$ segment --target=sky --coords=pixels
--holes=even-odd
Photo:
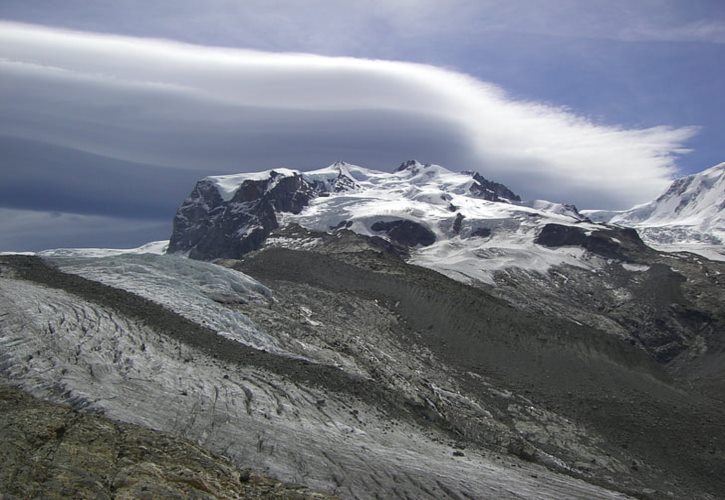
[[[724,161],[725,2],[718,0],[369,0],[365,2],[342,0],[167,0],[0,0],[0,251],[36,250],[55,247],[131,247],[169,237],[174,212],[197,180],[204,176],[285,167],[303,170],[320,168],[339,160],[386,171],[409,159],[442,165],[454,170],[476,170],[527,198],[574,203],[580,208],[624,209],[656,198],[675,177],[697,172]]]

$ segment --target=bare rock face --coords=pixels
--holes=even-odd
[[[419,245],[426,246],[433,244],[436,240],[435,234],[424,226],[415,222],[407,220],[397,220],[388,222],[376,222],[370,227],[374,231],[387,234],[391,242],[410,247],[414,247]]]
[[[477,172],[469,172],[475,181],[470,188],[471,193],[475,196],[490,201],[509,201],[520,202],[521,200],[520,196],[516,194],[503,184],[493,181],[487,179]]]
[[[619,259],[625,259],[630,258],[638,253],[644,253],[651,252],[642,241],[634,229],[615,227],[611,226],[588,232],[581,228],[574,226],[568,226],[550,223],[545,225],[535,239],[536,243],[548,247],[579,246],[593,253],[606,258]]]
[[[273,229],[279,227],[276,212],[299,213],[310,201],[322,191],[322,186],[309,182],[299,175],[284,177],[273,172],[266,180],[246,180],[230,200],[225,201],[211,181],[205,179],[198,182],[190,195],[178,210],[173,223],[173,231],[169,246],[169,253],[184,252],[194,259],[235,258],[245,253],[258,249]]]
[[[335,497],[310,491],[303,487],[285,484],[265,476],[239,470],[226,460],[182,439],[133,425],[117,423],[103,417],[79,413],[72,408],[40,401],[16,389],[0,384],[0,412],[4,416],[0,431],[0,497],[47,498],[246,498],[319,499]]]

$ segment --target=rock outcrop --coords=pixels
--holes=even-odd
[[[0,385],[0,414],[4,415],[0,433],[0,498],[196,498],[200,499],[229,498],[330,499],[338,498],[328,494],[315,493],[300,485],[290,485],[246,469],[240,470],[228,461],[186,440],[139,426],[115,422],[101,416],[80,413],[70,407],[44,402],[6,385]]]
[[[545,225],[535,239],[536,244],[554,248],[564,246],[579,246],[594,254],[607,258],[624,260],[631,259],[637,260],[637,254],[652,252],[644,243],[634,229],[614,227],[606,227],[593,231],[574,226],[568,226],[550,223]]]
[[[267,179],[259,180],[244,180],[231,199],[224,200],[214,183],[207,179],[199,181],[177,212],[173,224],[173,231],[169,246],[169,253],[184,252],[194,259],[233,258],[259,248],[271,231],[279,226],[276,215],[279,212],[299,213],[313,198],[326,191],[323,185],[310,182],[300,175],[285,176],[272,171]]]

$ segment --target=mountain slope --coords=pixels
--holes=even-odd
[[[573,319],[515,307],[489,293],[403,261],[393,247],[346,230],[322,236],[310,250],[269,247],[223,264],[243,271],[246,276],[214,264],[170,256],[126,255],[98,258],[52,257],[53,268],[32,257],[0,257],[0,378],[37,395],[121,420],[176,434],[272,476],[352,498],[440,498],[444,497],[607,498],[631,495],[642,497],[697,495],[705,499],[723,487],[717,472],[723,462],[722,402],[704,395],[702,381],[672,372],[637,343]],[[251,341],[230,336],[225,322],[210,320],[221,313],[242,319],[254,335]],[[552,275],[571,277],[566,289],[582,291],[570,268],[556,267]],[[697,332],[714,337],[701,345],[718,353],[717,334],[699,326]],[[529,288],[533,274],[515,280],[520,294]],[[270,339],[271,348],[255,349],[253,339]],[[298,237],[309,241],[312,233],[299,229]],[[293,238],[288,230],[269,239]],[[534,287],[538,301],[551,301]],[[657,300],[676,301],[673,293]],[[211,307],[212,316],[198,314]]]
[[[419,326],[413,323],[417,297],[427,292],[407,270],[425,274],[436,282],[465,287],[428,270],[417,271],[394,259],[397,275],[375,275],[362,268],[346,267],[362,289],[349,293],[325,285],[346,265],[308,254],[309,264],[299,261],[299,253],[283,250],[250,264],[269,280],[275,299],[267,302],[225,303],[224,307],[252,318],[257,328],[297,354],[286,355],[253,348],[219,334],[217,329],[181,316],[155,302],[123,290],[60,271],[33,257],[0,257],[0,314],[1,380],[44,398],[71,404],[74,408],[178,435],[228,457],[237,466],[251,467],[282,480],[298,482],[348,498],[401,498],[514,497],[559,498],[570,495],[591,498],[623,498],[618,489],[641,489],[659,478],[659,464],[646,465],[646,479],[624,476],[632,455],[608,445],[596,432],[581,428],[523,396],[493,385],[484,372],[471,375],[438,355],[435,348],[415,339]],[[56,259],[54,264],[80,274],[95,274],[107,264],[109,277],[123,274],[118,261],[127,257],[126,267],[144,265],[166,271],[153,277],[159,284],[199,273],[183,269],[183,262],[207,267],[210,273],[237,273],[212,264],[180,259],[173,266],[162,262],[175,257],[146,255],[69,261]],[[385,289],[405,300],[404,310],[383,302],[383,294],[366,289]],[[579,444],[570,451],[546,428],[555,426]],[[140,276],[131,276],[124,286],[144,289]],[[282,273],[293,280],[279,283],[266,272]],[[594,456],[601,465],[583,467]],[[514,426],[516,422],[528,429],[525,436]],[[297,276],[283,271],[295,268],[304,272]],[[405,280],[397,290],[384,283],[400,283]],[[203,283],[188,285],[203,290]]]
[[[343,252],[361,245],[351,234],[368,238],[368,249],[397,256],[409,263],[432,269],[458,281],[484,289],[522,309],[569,319],[626,339],[669,366],[693,366],[693,359],[715,366],[720,336],[711,335],[724,325],[721,307],[705,297],[720,297],[718,271],[686,256],[673,257],[649,248],[632,228],[590,222],[572,206],[537,200],[525,203],[508,188],[469,172],[455,173],[442,167],[409,161],[390,174],[341,163],[313,172],[282,170],[203,179],[178,211],[169,251],[183,252],[195,258],[238,258],[257,248],[278,247],[318,252],[333,245]],[[678,192],[702,193],[708,182],[683,183]],[[703,204],[713,201],[692,196],[688,197]],[[263,218],[265,225],[254,225]]]

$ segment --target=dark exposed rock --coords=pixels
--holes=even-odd
[[[511,454],[529,462],[536,462],[538,457],[538,451],[534,446],[522,439],[515,439],[510,442],[506,450]]]
[[[435,234],[423,225],[409,220],[394,220],[396,221],[384,222],[380,221],[375,223],[371,226],[372,230],[378,232],[385,232],[393,242],[409,247],[414,247],[419,245],[426,246],[433,244],[436,240]]]
[[[358,188],[357,183],[349,176],[345,175],[341,172],[333,183],[333,191],[338,192],[352,190]]]
[[[587,237],[585,231],[580,228],[572,226],[567,226],[556,224],[547,224],[542,229],[535,241],[538,244],[550,247],[571,246],[582,246],[585,242]]]
[[[259,247],[271,230],[278,226],[273,205],[256,181],[247,181],[231,201],[225,202],[210,181],[203,180],[198,182],[191,194],[177,212],[173,224],[173,231],[169,246],[169,253],[187,252],[191,258],[206,259],[225,257],[236,257]],[[280,203],[292,204],[292,200],[286,200]]]
[[[583,222],[587,222],[592,223],[591,219],[585,215],[581,214],[575,204],[565,203],[561,205],[574,217]]]
[[[459,234],[461,229],[462,223],[465,216],[460,213],[457,213],[456,218],[453,225],[453,230],[455,234]]]
[[[631,258],[638,253],[651,253],[650,249],[644,244],[634,229],[609,226],[589,233],[580,227],[555,224],[546,224],[535,239],[536,243],[548,247],[579,246],[591,252],[606,258],[623,259]]]
[[[267,180],[245,180],[229,201],[224,201],[211,181],[207,180],[199,181],[190,195],[178,210],[173,223],[173,230],[169,246],[169,253],[187,252],[189,257],[197,259],[237,258],[245,253],[258,249],[272,230],[278,227],[276,212],[298,213],[326,188],[320,183],[310,183],[300,175],[284,176],[273,171]],[[342,183],[334,182],[334,187],[342,189]]]
[[[330,230],[335,231],[335,230],[344,229],[348,229],[353,223],[353,221],[347,220],[343,220],[338,223],[338,224],[334,226],[330,226]]]
[[[492,232],[490,228],[484,227],[480,227],[475,229],[471,232],[471,237],[478,237],[485,238],[490,236]]]
[[[407,160],[403,162],[402,162],[395,171],[398,172],[415,168],[420,163],[416,160]]]
[[[470,187],[470,192],[475,196],[490,201],[510,201],[521,202],[520,196],[516,194],[503,184],[485,179],[479,172],[467,171],[462,173],[470,174],[473,178],[475,182]]]
[[[212,180],[206,179],[200,180],[175,215],[168,253],[187,253],[190,258],[208,260],[219,258],[237,258],[246,253],[259,249],[272,230],[279,227],[276,213],[287,213],[298,214],[316,197],[358,188],[357,183],[345,172],[343,163],[336,163],[339,170],[338,176],[325,181],[311,180],[298,173],[287,175],[272,170],[267,178],[262,180],[248,179],[243,181],[230,200],[223,200]]]

